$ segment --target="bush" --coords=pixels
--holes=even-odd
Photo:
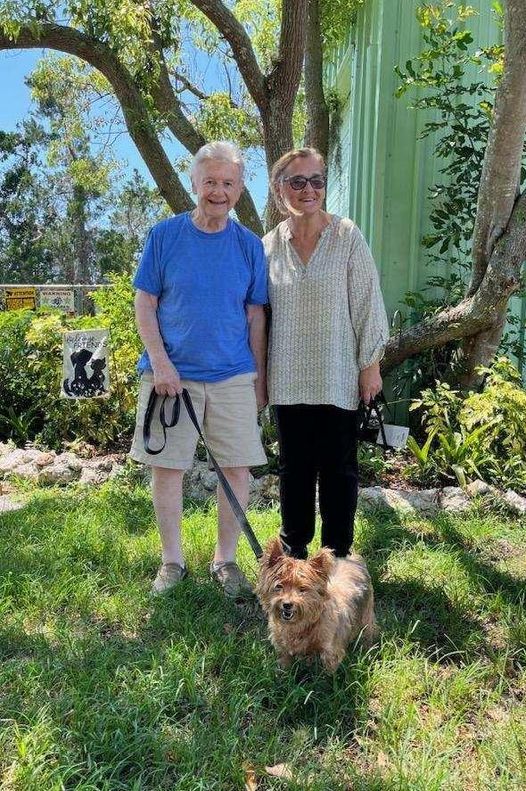
[[[133,292],[128,276],[112,277],[112,288],[101,289],[93,297],[99,311],[95,317],[68,318],[56,311],[40,310],[36,314],[29,311],[16,311],[0,314],[0,404],[9,406],[0,406],[0,438],[13,438],[19,445],[29,440],[57,449],[66,441],[82,439],[97,446],[101,450],[108,450],[128,442],[133,427],[137,382],[135,367],[141,348],[141,343],[135,328],[133,313]],[[63,331],[107,326],[110,331],[110,372],[111,394],[109,398],[101,399],[71,400],[59,398],[62,375],[62,335]]]
[[[504,488],[511,487],[526,494],[526,397],[519,373],[507,358],[501,356],[488,368],[478,369],[485,377],[483,390],[479,393],[471,392],[464,397],[444,383],[436,382],[436,389],[424,389],[420,399],[412,401],[411,410],[422,410],[422,423],[427,439],[421,447],[411,436],[408,441],[408,447],[417,461],[410,473],[421,482],[438,482],[456,479],[463,487],[470,479],[479,478]]]

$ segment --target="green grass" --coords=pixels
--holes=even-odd
[[[475,511],[468,517],[427,520],[380,513],[359,518],[356,545],[366,558],[373,577],[383,638],[369,653],[354,648],[334,677],[299,661],[286,671],[279,670],[259,616],[227,602],[206,576],[214,541],[215,510],[186,509],[184,526],[189,578],[172,594],[152,601],[148,589],[158,563],[159,545],[148,492],[112,484],[99,489],[35,490],[22,511],[0,515],[0,787],[1,791],[128,790],[232,791],[245,788],[247,766],[254,768],[258,789],[342,791],[523,789],[526,785],[526,617],[524,606],[526,571],[526,524]],[[277,532],[280,517],[273,511],[251,513],[251,521],[262,542]],[[240,563],[253,578],[257,567],[243,538]],[[294,779],[270,778],[264,767],[285,763]]]

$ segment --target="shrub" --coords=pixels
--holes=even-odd
[[[421,398],[413,401],[410,410],[422,410],[422,424],[427,437],[422,447],[411,437],[407,443],[416,463],[410,473],[422,482],[441,481],[455,479],[463,486],[472,478],[480,478],[503,487],[512,487],[516,490],[526,493],[526,397],[519,374],[508,358],[500,357],[488,368],[478,369],[485,377],[484,387],[480,393],[471,392],[464,397],[444,383],[436,382],[436,388],[422,391]]]
[[[112,277],[112,287],[97,292],[93,297],[99,311],[95,317],[89,316],[68,318],[56,311],[42,310],[35,314],[28,311],[16,311],[0,314],[0,403],[6,406],[0,408],[0,437],[12,437],[18,443],[34,440],[48,447],[58,448],[66,441],[81,439],[96,445],[100,450],[107,450],[127,442],[133,427],[137,382],[135,367],[141,346],[133,318],[133,291],[127,276]],[[110,374],[111,394],[109,398],[99,399],[72,400],[59,398],[62,373],[62,335],[63,331],[107,326],[110,331]]]

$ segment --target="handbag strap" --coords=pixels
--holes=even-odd
[[[363,401],[365,412],[365,419],[368,424],[372,416],[373,410],[376,414],[376,418],[379,425],[379,429],[382,439],[383,449],[388,450],[392,448],[387,442],[382,414],[381,415],[380,403],[387,404],[384,394],[380,393],[366,405]]]
[[[244,512],[231,486],[212,453],[202,433],[188,389],[183,389],[181,395],[189,416],[201,439],[223,489],[228,502],[257,559],[263,555],[262,549]],[[150,444],[151,424],[157,398],[157,394],[152,387],[145,415],[143,430],[143,436],[145,451],[151,455],[156,455],[164,449],[166,442],[166,428],[174,427],[178,422],[180,414],[180,398],[178,393],[174,400],[170,422],[166,422],[165,411],[165,403],[168,396],[163,396],[160,409],[160,418],[164,439],[162,447],[157,450],[152,450]]]

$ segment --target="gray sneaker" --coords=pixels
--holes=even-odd
[[[237,599],[250,597],[253,593],[253,588],[248,580],[235,562],[231,561],[210,564],[210,575],[222,588],[227,597]]]
[[[180,582],[187,577],[188,573],[186,568],[177,563],[165,563],[160,566],[155,579],[152,585],[152,594],[156,595],[161,594],[173,588]]]

